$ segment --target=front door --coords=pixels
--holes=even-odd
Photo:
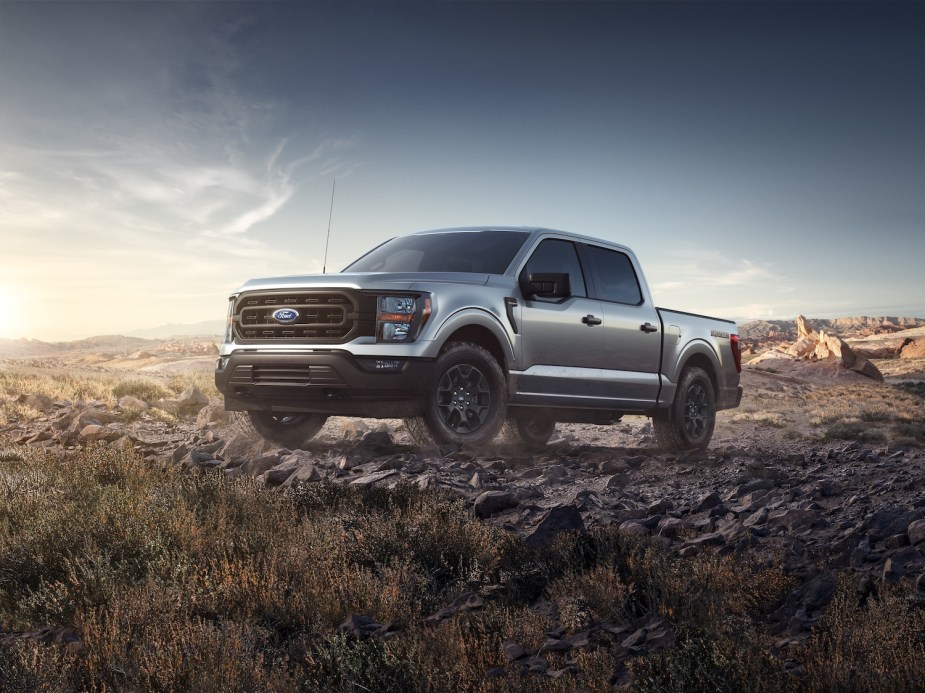
[[[512,403],[529,403],[533,396],[559,396],[563,405],[573,404],[579,406],[599,384],[601,373],[600,367],[605,355],[601,303],[588,297],[587,287],[575,245],[572,241],[548,238],[540,242],[518,275],[523,281],[532,273],[568,273],[571,296],[564,298],[547,298],[536,296],[522,299],[522,369],[513,379]]]

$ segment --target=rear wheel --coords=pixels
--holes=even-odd
[[[328,417],[324,414],[249,411],[237,413],[237,418],[240,428],[249,435],[257,435],[275,444],[292,449],[298,449],[310,441],[323,427]]]
[[[453,443],[461,445],[480,446],[486,445],[496,437],[504,421],[506,409],[506,381],[500,366],[487,350],[476,344],[460,342],[449,346],[436,360],[433,378],[428,391],[423,419],[431,438],[438,444]]]
[[[520,447],[532,452],[543,450],[555,431],[556,421],[547,417],[537,416],[516,416],[508,418],[505,422],[503,429],[504,434],[507,439]]]
[[[690,367],[683,371],[674,400],[669,408],[654,415],[652,419],[656,442],[661,449],[680,451],[706,448],[712,437],[716,419],[715,395],[713,385],[706,371],[698,367]]]

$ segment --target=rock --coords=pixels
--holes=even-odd
[[[343,469],[351,469],[379,457],[396,454],[396,447],[389,432],[373,432],[365,435],[363,439],[349,450],[339,465]]]
[[[506,662],[513,662],[521,659],[527,656],[527,652],[520,644],[513,641],[504,641],[502,645]]]
[[[808,339],[814,341],[818,341],[818,335],[807,318],[802,315],[798,315],[796,322],[798,339]]]
[[[115,431],[104,426],[93,424],[85,425],[80,431],[79,436],[79,441],[83,443],[90,443],[104,441],[114,437]]]
[[[508,509],[514,508],[519,504],[514,494],[507,491],[485,491],[476,498],[473,508],[475,516],[479,518],[485,518]]]
[[[197,386],[193,385],[183,391],[180,396],[176,398],[177,412],[180,416],[190,416],[197,415],[203,408],[209,404],[208,398],[201,392]]]
[[[252,438],[244,434],[235,434],[225,442],[220,451],[221,457],[231,466],[239,466],[251,459],[258,458],[273,450],[277,449],[270,443],[262,438]]]
[[[562,464],[548,466],[543,474],[544,481],[554,481],[568,476],[568,471]]]
[[[287,487],[294,486],[300,483],[314,483],[322,480],[323,478],[315,466],[310,464],[306,465],[303,464],[298,467],[286,480],[282,485]]]
[[[765,523],[769,517],[769,513],[767,509],[762,507],[747,517],[743,522],[743,526],[749,528],[756,527]]]
[[[925,520],[917,520],[909,524],[906,531],[911,544],[916,545],[924,541],[925,541]]]
[[[881,541],[894,534],[906,533],[910,526],[916,521],[925,518],[924,510],[908,510],[900,508],[886,508],[872,514],[866,522],[865,528],[873,541]]]
[[[672,517],[665,517],[657,524],[657,531],[658,535],[671,539],[677,538],[685,526],[682,520]]]
[[[530,549],[538,550],[549,546],[560,532],[569,531],[585,531],[585,525],[577,506],[573,504],[569,504],[555,507],[548,511],[525,537],[525,542]]]
[[[787,354],[798,358],[803,358],[814,354],[816,348],[817,342],[816,340],[806,337],[802,337],[788,347],[786,351]]]
[[[372,472],[350,482],[350,486],[363,487],[373,485],[385,479],[398,474],[397,470],[391,469],[387,470]]]
[[[626,520],[620,524],[618,530],[620,534],[631,536],[648,536],[650,533],[649,529],[644,525],[634,520]]]
[[[697,513],[709,510],[721,504],[721,498],[717,492],[712,491],[703,495],[694,503],[692,511],[693,513]]]
[[[474,610],[481,608],[484,604],[484,600],[476,592],[466,592],[455,599],[450,605],[430,616],[424,619],[424,623],[432,625],[454,616],[461,612]]]
[[[231,419],[231,412],[226,411],[223,403],[211,403],[202,408],[197,415],[196,424],[197,429],[202,430],[214,424],[223,424],[230,423]]]
[[[120,398],[117,403],[118,408],[124,411],[132,411],[139,412],[149,410],[149,405],[143,400],[129,395],[125,395]]]
[[[393,623],[385,624],[379,624],[369,617],[360,615],[351,615],[337,628],[342,632],[350,634],[361,639],[374,638],[384,640],[396,633],[399,629],[398,625]]]
[[[601,462],[599,469],[599,473],[603,475],[624,473],[630,470],[629,465],[623,459],[609,459]]]
[[[279,486],[285,483],[294,472],[302,465],[297,461],[282,462],[282,461],[274,467],[266,471],[262,476],[264,481],[267,486]]]
[[[263,454],[255,458],[247,459],[240,467],[242,473],[252,476],[259,476],[263,474],[274,467],[279,464],[281,457],[281,451],[277,450]]]
[[[369,433],[369,427],[364,420],[349,418],[343,420],[342,434],[344,439],[348,439],[359,438],[365,434]]]
[[[903,346],[900,353],[900,358],[904,359],[921,358],[925,358],[925,339],[916,339]]]
[[[902,565],[890,558],[888,558],[884,564],[881,578],[885,584],[894,584],[902,577],[905,572]]]
[[[791,509],[782,510],[769,514],[767,521],[767,528],[772,531],[785,529],[792,533],[800,532],[815,527],[823,527],[829,524],[823,519],[817,510],[789,508]]]
[[[44,413],[49,413],[54,407],[54,402],[51,398],[41,394],[35,394],[27,395],[23,394],[18,396],[15,401],[20,404]]]

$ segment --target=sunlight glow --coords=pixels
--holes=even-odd
[[[9,339],[23,336],[28,331],[28,327],[22,323],[24,316],[17,293],[4,284],[0,284],[0,339]]]

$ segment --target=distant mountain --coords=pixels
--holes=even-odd
[[[126,332],[127,336],[151,339],[163,339],[181,336],[220,336],[224,334],[226,323],[221,320],[210,320],[191,324],[166,324],[158,327],[135,330]]]
[[[863,337],[875,334],[883,334],[925,326],[925,319],[884,316],[875,317],[859,316],[829,319],[821,318],[812,318],[808,320],[816,330],[825,330],[846,338],[851,337]],[[770,340],[777,341],[793,341],[797,334],[796,324],[795,320],[754,320],[739,325],[739,334],[743,339],[754,342]]]

